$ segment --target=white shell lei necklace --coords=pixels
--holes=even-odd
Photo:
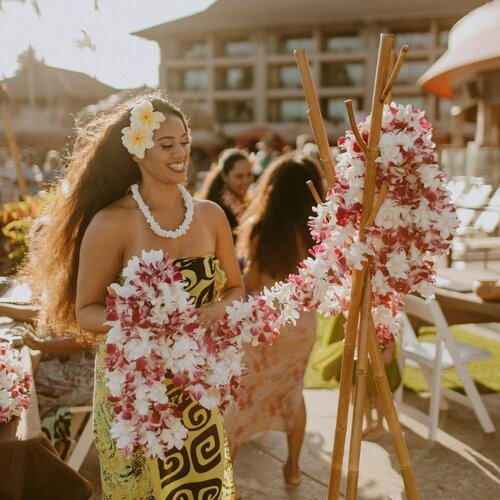
[[[150,211],[148,207],[144,202],[140,194],[138,184],[133,184],[131,187],[131,194],[145,218],[152,231],[157,235],[161,237],[174,239],[183,236],[188,230],[193,218],[193,201],[191,196],[185,187],[181,185],[178,185],[179,190],[183,199],[186,210],[184,220],[178,228],[172,231],[162,229],[156,221]]]

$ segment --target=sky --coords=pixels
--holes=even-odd
[[[99,11],[94,9],[94,0],[37,0],[42,15],[38,16],[30,0],[0,0],[0,80],[14,76],[18,67],[17,56],[31,45],[38,58],[44,58],[47,65],[86,73],[115,88],[132,88],[144,85],[154,86],[158,84],[158,70],[160,58],[158,43],[133,36],[129,33],[199,12],[213,4],[215,0],[98,0]],[[82,40],[84,36],[81,30],[85,31],[96,48],[95,52],[86,47],[80,48],[75,45],[75,40]]]

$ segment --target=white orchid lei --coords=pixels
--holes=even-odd
[[[158,111],[154,111],[152,103],[144,99],[131,110],[131,121],[130,126],[122,129],[122,142],[129,153],[136,156],[140,159],[144,159],[145,150],[154,147],[153,136],[153,132],[160,127],[160,123],[166,119],[164,115]]]
[[[106,324],[111,327],[106,342],[106,355],[104,359],[114,415],[110,433],[128,457],[134,449],[142,447],[146,456],[165,458],[165,450],[182,447],[187,432],[176,406],[169,399],[164,381],[167,373],[172,380],[172,384],[190,396],[206,409],[222,408],[237,398],[242,372],[243,343],[272,342],[277,330],[276,323],[277,315],[270,312],[266,299],[260,297],[228,306],[226,318],[213,328],[206,330],[198,324],[192,298],[186,290],[183,276],[167,255],[160,251],[144,251],[140,259],[134,256],[123,271],[125,284],[111,284],[107,301],[108,314]]]
[[[19,416],[22,410],[28,408],[31,380],[31,375],[27,372],[23,372],[22,359],[19,351],[7,343],[3,342],[0,345],[0,424],[8,422],[13,418]]]
[[[338,156],[336,184],[328,193],[326,202],[316,207],[316,216],[310,220],[311,233],[316,242],[311,257],[302,262],[297,273],[267,289],[259,296],[236,302],[226,309],[226,317],[210,330],[205,330],[197,323],[192,300],[185,289],[181,273],[162,252],[143,252],[141,259],[132,258],[124,272],[126,280],[124,286],[112,285],[108,304],[109,314],[107,323],[111,328],[107,341],[106,371],[115,415],[110,433],[128,456],[135,448],[142,447],[146,456],[163,458],[165,451],[173,447],[181,448],[187,433],[176,407],[169,401],[164,384],[165,373],[171,373],[173,384],[188,393],[205,408],[225,407],[230,401],[237,399],[242,373],[243,343],[272,342],[283,325],[295,322],[302,310],[317,310],[326,316],[348,311],[352,284],[352,268],[360,269],[368,259],[371,267],[373,298],[372,310],[379,343],[383,347],[392,342],[399,329],[398,316],[402,306],[402,295],[415,291],[429,297],[435,275],[434,259],[449,249],[458,221],[436,161],[430,126],[419,109],[393,104],[384,107],[376,183],[377,195],[383,183],[388,183],[387,195],[374,222],[366,231],[365,242],[359,239],[364,179],[364,156],[351,130],[338,143],[346,151]],[[358,126],[363,138],[367,140],[370,120],[370,116]]]

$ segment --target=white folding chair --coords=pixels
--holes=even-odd
[[[78,471],[86,457],[89,450],[93,443],[92,422],[92,406],[83,406],[79,407],[70,407],[71,417],[71,423],[70,430],[71,442],[69,450],[66,456],[66,463],[75,470]]]
[[[455,340],[450,333],[449,328],[439,305],[435,299],[427,301],[418,297],[408,295],[405,300],[400,349],[398,355],[398,362],[403,375],[405,363],[408,360],[420,368],[430,387],[431,395],[428,415],[421,411],[403,402],[403,383],[395,393],[395,400],[399,409],[423,423],[429,426],[429,440],[435,440],[437,431],[441,398],[444,397],[470,407],[473,409],[485,433],[495,432],[495,428],[484,404],[466,368],[464,363],[486,359],[492,356],[490,352]],[[436,342],[419,342],[407,315],[433,323],[437,329]],[[465,395],[441,386],[441,380],[442,370],[451,367],[455,368],[463,384],[465,391]]]

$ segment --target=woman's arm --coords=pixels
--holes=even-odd
[[[22,333],[24,344],[32,349],[41,351],[47,353],[61,355],[69,355],[84,351],[86,351],[91,345],[76,340],[72,338],[57,338],[41,339],[36,336],[31,331],[27,330]]]
[[[41,306],[29,305],[24,305],[8,304],[4,303],[0,305],[0,316],[6,316],[11,318],[15,321],[21,321],[27,323],[33,323],[41,309]]]
[[[76,316],[79,326],[85,331],[95,333],[106,333],[109,329],[104,323],[106,319],[106,310],[105,301],[108,294],[107,287],[114,282],[122,266],[123,242],[124,222],[121,209],[109,207],[98,213],[91,221],[85,233],[81,244],[78,273],[76,303]]]

